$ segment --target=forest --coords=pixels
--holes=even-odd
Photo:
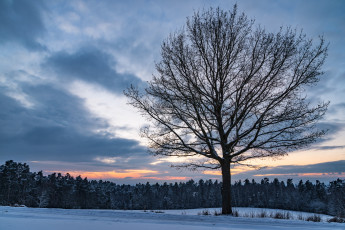
[[[53,173],[46,176],[41,172],[31,172],[28,163],[18,163],[10,160],[0,167],[0,205],[6,206],[11,205],[24,205],[28,207],[53,208],[76,209],[120,209],[125,210],[134,209],[141,210],[164,209],[185,209],[221,207],[221,191],[222,183],[217,181],[205,180],[169,183],[141,184],[132,185],[118,184],[109,181],[99,180],[89,180],[80,176],[74,178],[69,174]],[[232,206],[237,207],[251,207],[280,209],[312,212],[332,215],[341,217],[345,217],[345,180],[339,179],[332,181],[327,185],[318,181],[314,184],[308,180],[304,182],[300,180],[296,185],[291,178],[284,182],[277,179],[270,181],[267,177],[258,182],[254,180],[235,181],[231,186],[232,192]]]

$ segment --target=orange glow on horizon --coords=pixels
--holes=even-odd
[[[183,176],[182,177],[176,176],[152,176],[152,174],[156,175],[160,173],[158,171],[148,170],[136,170],[132,169],[134,170],[111,171],[96,172],[80,171],[64,171],[59,173],[66,175],[68,172],[71,176],[75,177],[80,176],[83,178],[92,179],[123,179],[127,178],[134,179],[141,179],[162,180],[168,180],[166,181],[173,180],[184,181],[192,178]],[[44,171],[46,172],[50,172],[51,173],[56,171]]]
[[[117,179],[132,178],[139,179],[143,178],[144,179],[146,175],[158,174],[159,172],[158,171],[148,170],[137,170],[133,169],[134,170],[109,171],[98,172],[78,171],[72,171],[60,172],[63,174],[69,173],[71,176],[76,177],[80,175],[82,178],[86,177],[89,179]],[[49,172],[54,172],[52,171],[46,171]]]

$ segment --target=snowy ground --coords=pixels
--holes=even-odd
[[[326,220],[332,217],[323,215],[321,216],[323,221],[319,223],[309,222],[297,220],[301,213],[295,212],[290,212],[294,219],[286,220],[281,220],[269,218],[252,218],[225,216],[209,216],[197,215],[206,209],[180,210],[145,211],[94,210],[82,210],[72,209],[68,210],[60,209],[48,209],[17,207],[0,206],[0,230],[17,230],[21,229],[30,230],[74,230],[78,229],[87,230],[151,230],[209,230],[213,229],[220,230],[225,229],[229,230],[258,229],[278,229],[282,230],[286,229],[303,230],[325,230],[334,229],[345,230],[345,224],[333,223],[327,223]],[[252,214],[257,213],[261,213],[263,209],[243,208],[237,208],[240,215],[247,213]],[[268,213],[277,212],[277,210],[264,209]],[[207,209],[212,213],[220,209]],[[309,216],[313,214],[302,213],[302,215]]]

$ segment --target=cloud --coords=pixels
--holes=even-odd
[[[286,178],[303,179],[309,179],[314,178],[323,181],[327,181],[336,179],[339,177],[345,177],[345,160],[339,160],[341,161],[336,161],[320,163],[316,164],[304,165],[288,165],[264,168],[259,170],[253,170],[241,172],[233,176],[234,180],[244,179],[249,178],[265,178],[263,177],[271,178],[288,179]]]
[[[54,71],[57,77],[70,81],[72,79],[81,79],[85,81],[98,84],[110,90],[119,94],[123,94],[121,93],[132,84],[136,86],[142,86],[145,84],[137,77],[130,74],[119,74],[114,68],[116,64],[111,55],[108,54],[96,48],[84,48],[72,54],[62,51],[54,54],[47,58],[46,62],[42,66]]]
[[[139,145],[138,141],[122,138],[115,138],[103,133],[102,135],[94,132],[96,128],[103,127],[107,125],[103,120],[93,118],[84,108],[81,100],[65,92],[50,86],[45,85],[43,86],[25,86],[24,91],[31,96],[36,103],[34,109],[27,109],[23,107],[15,100],[0,93],[0,123],[1,127],[0,134],[0,158],[3,160],[13,159],[28,160],[55,160],[77,162],[87,161],[93,162],[96,157],[117,157],[127,159],[134,155],[139,158],[146,154],[146,149]]]
[[[0,43],[4,44],[12,42],[16,42],[21,44],[27,48],[31,50],[41,50],[45,47],[37,41],[39,40],[45,32],[45,28],[43,20],[42,14],[44,7],[44,1],[39,0],[35,1],[15,0],[12,1],[8,0],[2,0],[0,3]]]
[[[342,146],[318,146],[313,148],[313,149],[320,150],[330,150],[337,149],[341,149],[345,148],[345,145],[340,145]]]
[[[331,104],[331,105],[328,111],[332,113],[336,113],[345,112],[345,102],[341,103],[335,104]]]
[[[325,73],[321,76],[320,75],[320,80],[317,84],[312,86],[313,87],[308,88],[308,93],[311,98],[315,101],[324,100],[329,100],[333,103],[342,103],[337,100],[336,100],[339,95],[344,95],[345,76],[345,72],[344,68],[340,66],[334,67],[334,69],[329,69],[332,68],[328,65],[324,65],[324,69],[326,69]]]
[[[323,130],[326,131],[326,135],[321,138],[316,142],[319,144],[328,141],[335,138],[337,134],[339,134],[345,128],[345,124],[343,123],[338,122],[330,120],[329,121],[325,121],[317,123],[316,126],[319,130]],[[311,147],[314,148],[314,146]]]
[[[342,161],[337,161],[321,163],[317,164],[305,165],[299,166],[297,165],[279,166],[272,168],[267,168],[263,170],[259,173],[262,174],[266,174],[264,173],[271,174],[283,174],[304,173],[338,173],[345,172],[345,160],[340,160]]]
[[[96,172],[104,170],[127,169],[151,167],[163,174],[145,176],[154,179],[173,177],[203,178],[207,175],[184,171],[181,175],[174,169],[169,169],[170,162],[163,162],[150,165],[153,161],[160,161],[146,154],[146,149],[133,139],[141,122],[137,112],[127,108],[125,98],[119,96],[129,84],[146,85],[141,79],[150,80],[154,69],[154,60],[159,61],[161,41],[185,24],[186,17],[192,15],[194,10],[220,5],[225,10],[231,9],[234,2],[176,1],[167,2],[137,1],[133,4],[123,1],[50,1],[0,0],[0,45],[2,49],[0,68],[0,101],[0,161],[9,159],[42,162],[37,169],[47,166],[55,169],[66,167],[70,170]],[[325,34],[326,42],[330,41],[329,54],[324,66],[325,73],[318,84],[306,91],[312,103],[320,101],[331,101],[330,107],[324,119],[317,128],[329,130],[327,135],[308,150],[320,149],[317,153],[327,155],[327,159],[340,159],[328,154],[326,150],[337,149],[340,153],[343,146],[341,131],[345,130],[344,113],[345,84],[344,57],[344,2],[340,1],[310,3],[293,0],[292,3],[269,1],[262,2],[242,1],[239,5],[239,11],[245,11],[249,18],[254,18],[269,31],[276,30],[282,25],[290,25],[304,29],[308,37],[314,37],[316,42],[318,34]],[[279,168],[287,172],[260,171],[241,173],[234,175],[251,178],[259,173],[274,174],[294,174],[292,165],[289,173],[287,168]],[[264,14],[268,7],[271,13]],[[214,175],[208,175],[213,178],[221,178]],[[55,165],[47,164],[53,160]],[[35,52],[43,49],[47,52]]]

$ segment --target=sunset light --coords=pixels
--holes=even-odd
[[[0,0],[0,230],[79,230],[196,230],[245,229],[270,230],[295,229],[308,230],[345,229],[345,0],[129,0]]]
[[[97,172],[77,171],[60,172],[63,174],[69,173],[70,175],[75,177],[80,176],[84,178],[93,179],[122,179],[126,178],[141,179],[148,178],[145,176],[150,175],[154,175],[159,173],[157,171],[147,170],[123,170],[119,171],[115,171]],[[48,171],[47,172],[51,173],[54,171]]]
[[[0,40],[1,51],[0,56],[0,124],[0,164],[10,160],[28,163],[33,171],[42,171],[46,175],[53,172],[85,177],[95,180],[100,179],[124,183],[177,181],[200,180],[221,180],[221,170],[202,169],[190,170],[179,166],[192,163],[204,164],[208,159],[200,155],[192,158],[156,156],[153,148],[149,148],[150,141],[142,136],[142,129],[155,123],[143,116],[143,112],[128,104],[131,100],[124,94],[132,84],[142,94],[150,81],[160,76],[155,64],[162,62],[162,43],[186,26],[186,18],[203,9],[218,8],[227,11],[232,10],[236,1],[134,1],[135,4],[124,1],[1,1]],[[303,179],[327,181],[345,177],[345,58],[344,5],[343,1],[243,1],[237,2],[238,12],[245,12],[249,20],[254,19],[255,26],[250,31],[262,28],[267,32],[276,33],[281,26],[305,33],[307,39],[313,40],[314,48],[322,35],[325,42],[322,46],[327,47],[327,56],[320,68],[319,82],[312,82],[294,95],[306,94],[306,99],[311,107],[321,102],[330,103],[324,116],[314,124],[316,129],[325,131],[325,135],[301,149],[292,149],[284,156],[247,160],[240,165],[232,164],[232,182],[248,178],[259,180],[264,177],[285,179],[292,176],[294,180]],[[287,85],[276,82],[275,86],[281,84],[279,90]],[[215,146],[221,158],[221,147]],[[228,141],[235,136],[234,131]],[[207,75],[199,74],[201,78]],[[288,107],[297,105],[293,103]]]

